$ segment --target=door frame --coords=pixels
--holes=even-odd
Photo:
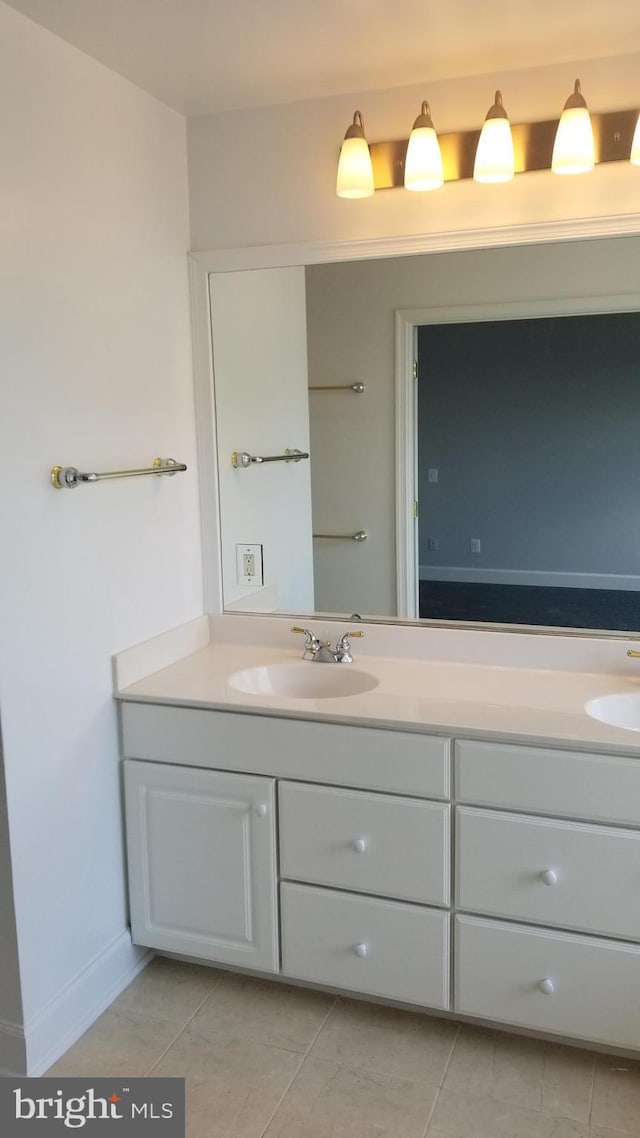
[[[419,616],[419,521],[413,504],[417,502],[419,515],[417,421],[417,374],[414,378],[414,364],[418,359],[418,327],[431,324],[477,322],[492,320],[508,320],[630,311],[636,311],[640,302],[640,294],[622,294],[540,298],[469,305],[398,309],[395,313],[395,443],[396,579],[397,620],[416,620]]]

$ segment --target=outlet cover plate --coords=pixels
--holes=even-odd
[[[256,588],[263,586],[263,546],[259,544],[236,544],[236,580],[238,585]]]

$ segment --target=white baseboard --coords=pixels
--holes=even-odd
[[[127,929],[90,964],[38,1015],[25,1025],[23,1036],[23,1048],[26,1043],[26,1068],[11,1073],[41,1076],[92,1024],[155,955],[152,950],[132,945],[130,933]]]
[[[466,567],[419,565],[419,580],[468,583],[525,585],[555,587],[587,588],[632,591],[640,591],[640,576],[630,575],[553,572],[530,570],[517,570],[494,568],[470,568]]]
[[[26,1074],[26,1045],[24,1027],[4,1020],[0,1020],[0,1076],[8,1076]]]

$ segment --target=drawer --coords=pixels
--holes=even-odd
[[[640,832],[508,814],[462,807],[457,809],[456,832],[457,865],[456,906],[461,909],[589,932],[640,940]]]
[[[637,995],[640,988],[640,948],[616,942],[459,916],[456,920],[457,963],[455,991],[455,1009],[458,1013],[595,1042],[633,1049],[640,1049],[640,1018]]]
[[[449,905],[449,806],[422,800],[287,782],[279,784],[281,877],[439,905]]]
[[[319,781],[433,798],[449,798],[450,740],[422,734],[202,709],[124,702],[121,713],[125,757],[237,771],[307,781]]]
[[[460,802],[605,822],[640,825],[640,760],[614,756],[467,740],[456,743],[455,768],[456,799]]]
[[[440,1009],[449,1008],[449,917],[447,913],[422,907],[288,883],[281,884],[282,966],[284,975],[356,992],[361,992]]]

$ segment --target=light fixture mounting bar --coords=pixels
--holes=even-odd
[[[628,161],[635,127],[638,120],[638,108],[631,110],[591,114],[595,145],[596,163]],[[554,142],[558,119],[547,121],[512,125],[516,173],[550,169]],[[480,131],[470,130],[438,135],[442,155],[445,182],[472,178],[475,157]],[[407,144],[406,140],[369,143],[374,173],[375,190],[401,187],[404,183],[404,166]]]

